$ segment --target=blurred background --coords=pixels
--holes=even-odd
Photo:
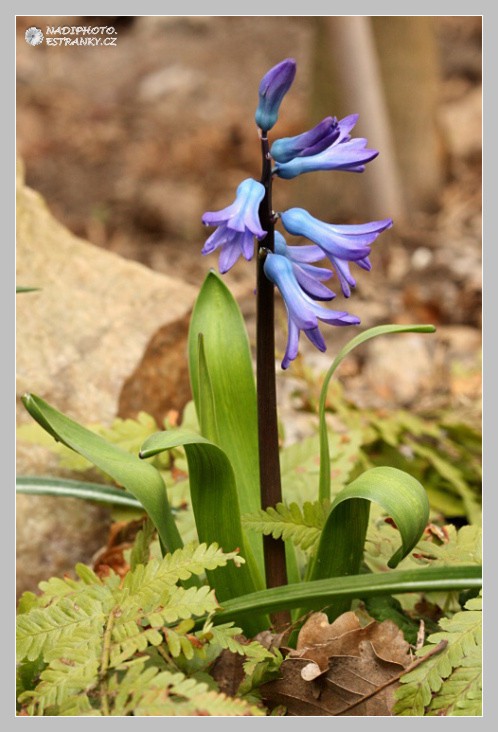
[[[274,182],[274,208],[303,206],[313,215],[331,223],[359,223],[392,216],[395,225],[373,244],[371,273],[356,269],[357,286],[348,302],[338,295],[333,306],[360,316],[363,328],[386,323],[434,323],[436,335],[404,335],[373,340],[346,358],[337,375],[345,393],[355,406],[378,410],[370,418],[384,441],[379,460],[393,445],[384,410],[405,409],[436,420],[427,431],[424,461],[436,427],[447,418],[481,429],[481,183],[482,85],[481,16],[17,16],[17,148],[20,183],[17,220],[17,284],[41,287],[39,292],[17,296],[17,394],[33,391],[83,424],[110,424],[115,417],[134,417],[143,409],[161,424],[166,416],[174,422],[190,397],[186,359],[187,320],[199,288],[210,268],[217,268],[217,257],[199,254],[207,234],[201,223],[202,212],[228,206],[241,179],[260,176],[260,148],[254,119],[259,81],[270,67],[288,57],[297,59],[297,78],[283,102],[273,138],[299,134],[327,116],[361,115],[353,134],[381,152],[362,174],[320,172]],[[100,508],[72,499],[19,495],[17,507],[18,592],[91,557],[105,541],[111,517]],[[321,378],[339,349],[354,334],[350,328],[323,328],[328,353],[320,354],[302,336],[299,357],[285,373],[278,368],[279,413],[287,442],[299,441],[316,430],[316,401]],[[442,435],[454,435],[442,468],[440,442],[432,454],[433,476],[420,472],[425,485],[433,484],[440,500],[433,504],[449,518],[472,517],[473,505],[462,479],[478,484],[479,446],[474,434],[459,426],[458,436],[444,423]],[[18,473],[77,476],[29,432],[29,417],[19,405]],[[113,26],[117,40],[114,46],[47,45],[46,27]],[[224,277],[245,314],[251,340],[255,337],[254,266],[241,261]],[[277,302],[277,359],[284,354],[287,327],[282,302]],[[37,26],[46,36],[36,47],[25,42],[25,30]],[[388,460],[412,457],[413,440]]]
[[[392,216],[394,229],[383,234],[373,248],[371,274],[356,270],[358,286],[348,304],[334,302],[360,316],[364,327],[383,322],[431,322],[440,328],[438,339],[425,347],[433,351],[408,355],[406,369],[415,382],[395,389],[390,375],[379,375],[364,388],[357,377],[367,364],[353,359],[344,373],[361,397],[409,404],[454,390],[457,401],[479,395],[481,296],[481,16],[325,16],[164,16],[46,17],[18,16],[17,71],[17,150],[24,167],[26,184],[42,194],[52,214],[75,234],[97,246],[198,287],[218,259],[199,255],[206,233],[200,222],[202,212],[223,207],[233,200],[234,189],[243,177],[260,175],[258,135],[254,119],[259,80],[269,67],[290,55],[297,60],[297,78],[282,105],[274,136],[296,135],[330,114],[339,117],[360,112],[355,133],[381,152],[362,175],[321,172],[274,184],[274,206],[278,209],[300,204],[325,221],[345,224]],[[116,28],[117,42],[114,47],[30,46],[23,39],[27,26],[107,25]],[[253,268],[240,261],[227,278],[251,319]],[[338,345],[351,335],[338,329],[326,335]],[[302,351],[320,366],[320,357],[303,340]],[[462,362],[453,384],[448,358]],[[419,360],[420,375],[414,376],[413,357]],[[285,326],[278,346],[285,347]],[[402,380],[402,359],[395,370]],[[375,368],[385,359],[379,351]]]

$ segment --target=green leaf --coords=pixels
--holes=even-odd
[[[257,511],[260,507],[257,409],[256,392],[251,353],[245,324],[238,305],[228,289],[217,274],[210,272],[207,276],[196,301],[192,315],[189,332],[189,367],[192,390],[197,412],[204,437],[221,448],[233,466],[241,512],[246,513]],[[260,575],[264,576],[262,538],[255,534],[248,538]],[[207,405],[216,412],[210,416],[209,424],[205,417]],[[202,334],[202,355],[199,350],[199,338]]]
[[[254,567],[241,525],[239,503],[233,470],[229,460],[223,450],[203,437],[192,433],[180,429],[156,433],[145,442],[140,453],[141,457],[149,457],[182,444],[186,451],[189,467],[191,498],[199,540],[208,544],[216,541],[227,551],[239,550],[248,563],[240,567],[229,567],[209,573],[209,581],[214,588],[220,601],[255,590],[262,586],[261,582],[256,583],[254,577]]]
[[[124,486],[142,504],[157,528],[163,549],[171,551],[184,546],[171,512],[164,482],[160,474],[154,467],[116,446],[110,444],[101,437],[81,426],[52,407],[39,397],[28,393],[22,400],[28,412],[55,439],[85,457],[110,476],[119,484]]]
[[[40,291],[41,288],[33,287],[16,286],[16,294],[19,293],[27,293],[31,292]]]
[[[389,467],[378,467],[367,470],[336,496],[321,535],[315,559],[310,574],[310,579],[318,579],[348,575],[354,575],[359,572],[363,555],[371,501],[379,504],[394,521],[401,536],[401,545],[388,560],[388,567],[393,568],[413,549],[426,527],[429,517],[429,504],[425,490],[417,480],[405,472]],[[341,603],[338,608],[331,611],[332,615],[342,613],[349,608]]]
[[[132,495],[125,490],[106,485],[61,478],[34,476],[17,476],[16,481],[16,492],[37,495],[49,495],[82,499],[134,508],[143,508],[141,503]]]
[[[394,570],[383,573],[357,575],[318,580],[273,588],[225,601],[221,610],[214,615],[213,620],[216,624],[235,621],[249,613],[271,613],[292,608],[323,609],[339,599],[350,600],[382,595],[395,595],[414,592],[448,591],[480,588],[482,584],[482,568],[474,565],[454,567],[431,567],[407,570]]]
[[[350,340],[341,350],[334,360],[325,377],[321,390],[319,406],[320,432],[320,471],[319,500],[330,500],[331,496],[330,480],[330,456],[325,415],[327,392],[330,381],[337,368],[346,356],[358,346],[371,339],[383,334],[408,332],[431,333],[436,331],[433,325],[382,325],[369,329]]]

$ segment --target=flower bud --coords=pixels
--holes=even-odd
[[[311,156],[320,153],[334,143],[338,138],[340,134],[340,127],[336,118],[331,117],[327,117],[313,128],[302,134],[292,137],[277,139],[273,144],[270,151],[273,159],[279,163],[286,163],[296,157]]]
[[[277,123],[279,107],[284,96],[289,89],[294,79],[296,71],[296,62],[293,58],[288,58],[278,64],[268,71],[261,81],[259,88],[259,101],[255,116],[256,123],[264,132],[269,130]]]

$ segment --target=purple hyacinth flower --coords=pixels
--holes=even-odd
[[[350,272],[348,262],[354,262],[364,269],[369,270],[371,266],[369,259],[372,244],[381,232],[392,226],[392,218],[358,225],[338,225],[325,223],[311,216],[306,210],[299,208],[293,208],[279,215],[286,230],[291,234],[303,236],[311,240],[322,250],[334,267],[337,273],[343,294],[348,298],[351,293],[350,287],[354,287],[356,283]]]
[[[378,151],[366,147],[368,141],[364,138],[351,138],[349,133],[355,125],[359,115],[353,114],[338,121],[339,134],[329,147],[317,154],[294,158],[288,162],[283,163],[277,162],[275,172],[280,178],[291,179],[303,173],[324,170],[342,170],[352,172],[363,172],[366,163],[372,160],[378,155]]]
[[[317,246],[288,246],[283,236],[277,231],[275,231],[275,253],[286,257],[291,261],[295,277],[305,293],[314,299],[329,301],[336,297],[335,293],[321,283],[331,278],[333,274],[330,270],[320,267],[313,266],[310,262],[314,262],[319,261],[325,258],[323,251]]]
[[[295,76],[296,70],[296,62],[293,58],[288,58],[276,65],[267,72],[260,83],[258,92],[259,98],[258,106],[255,115],[256,124],[264,131],[270,130],[277,123],[279,108],[284,96],[291,86]]]
[[[265,274],[278,288],[283,298],[288,317],[288,337],[286,350],[281,366],[285,370],[293,359],[297,358],[300,332],[303,331],[316,348],[322,352],[326,350],[326,345],[318,326],[320,320],[326,323],[339,326],[356,325],[360,323],[359,318],[346,312],[330,310],[318,304],[302,290],[296,278],[291,260],[285,256],[268,252],[264,265]]]
[[[304,157],[316,155],[326,149],[339,138],[341,131],[337,118],[327,117],[309,131],[293,137],[279,139],[274,142],[270,151],[272,158],[279,163],[286,163],[296,157]]]
[[[254,237],[261,241],[268,233],[262,229],[259,217],[259,206],[265,194],[265,188],[261,183],[253,179],[246,179],[240,183],[237,189],[235,201],[227,207],[217,212],[206,212],[202,218],[203,224],[218,227],[214,233],[207,239],[202,250],[202,254],[208,254],[221,247],[219,262],[220,273],[226,273],[235,263],[241,254],[248,260],[252,258],[254,251]]]

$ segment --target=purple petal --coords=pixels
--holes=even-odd
[[[240,242],[240,246],[243,255],[247,261],[251,260],[254,254],[254,235],[249,231],[245,231],[241,236]]]
[[[333,273],[331,270],[321,267],[319,267],[309,264],[304,263],[299,265],[300,269],[305,271],[315,279],[322,281],[326,281],[332,277],[333,277]]]
[[[363,269],[367,271],[371,271],[372,267],[371,263],[368,257],[365,258],[361,260],[357,260],[355,263]]]
[[[341,286],[342,291],[345,297],[350,297],[351,293],[350,287],[356,287],[356,280],[352,276],[350,272],[348,262],[337,258],[331,258],[332,263],[335,267]]]
[[[317,278],[311,275],[301,266],[294,264],[293,267],[295,276],[299,284],[305,293],[314,299],[329,301],[335,298],[335,293],[316,279]],[[327,279],[333,274],[325,270],[327,273]]]
[[[369,222],[364,224],[349,224],[345,225],[329,224],[328,225],[331,229],[339,234],[350,235],[358,235],[370,233],[379,233],[392,226],[392,219],[385,219],[385,220]]]
[[[222,274],[226,273],[236,262],[240,255],[240,247],[237,241],[233,241],[223,245],[221,251],[219,259],[219,269]]]
[[[353,114],[349,115],[339,121],[338,123],[340,131],[340,136],[337,142],[339,144],[345,137],[349,136],[349,132],[353,129],[357,122],[359,118],[358,112]]]
[[[225,242],[230,235],[229,231],[225,225],[221,225],[216,231],[212,233],[208,239],[207,239],[201,252],[203,254],[207,254],[211,253],[219,246]]]
[[[326,345],[324,339],[322,335],[318,328],[309,329],[305,330],[305,334],[314,346],[315,346],[322,352],[326,352]]]
[[[288,318],[288,337],[286,351],[281,365],[283,369],[286,369],[293,360],[297,357],[299,340],[299,330],[289,315]]]

